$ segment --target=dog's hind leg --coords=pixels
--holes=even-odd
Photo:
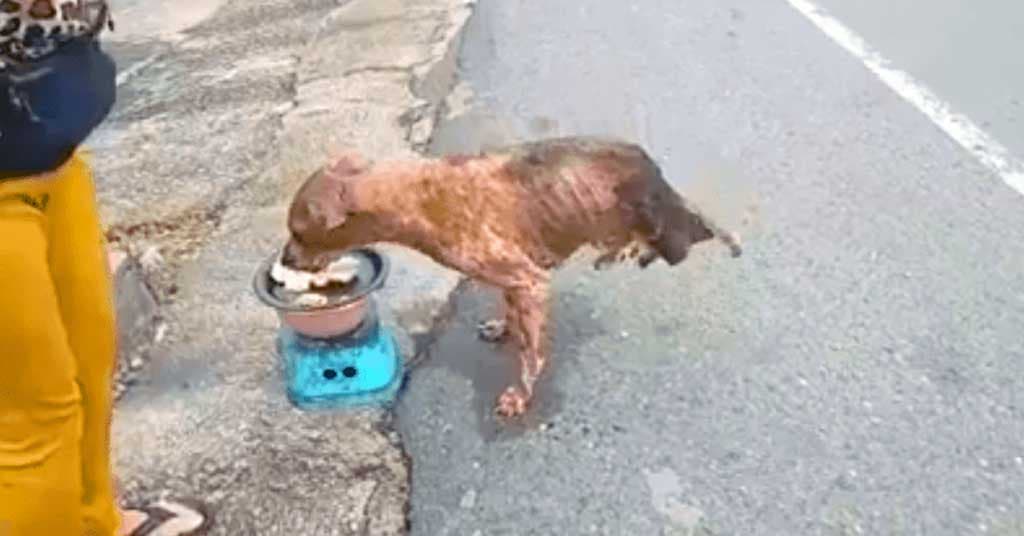
[[[508,331],[516,342],[520,367],[520,381],[516,384],[509,386],[498,398],[495,409],[497,414],[504,417],[513,417],[521,415],[525,412],[534,394],[534,386],[545,368],[549,357],[547,334],[548,329],[550,285],[547,278],[505,290],[506,303],[508,307]]]
[[[725,230],[708,218],[692,203],[673,189],[663,177],[661,171],[653,162],[649,162],[646,171],[635,180],[622,185],[616,192],[620,199],[620,205],[626,209],[623,215],[625,221],[631,222],[632,229],[646,238],[645,243],[655,250],[659,256],[673,267],[686,259],[692,246],[705,241],[717,238],[728,246],[734,257],[741,256],[742,248],[738,236]],[[641,268],[654,261],[649,253],[640,257]]]
[[[640,269],[644,269],[660,258],[660,254],[649,245],[645,243],[637,258],[637,263]]]

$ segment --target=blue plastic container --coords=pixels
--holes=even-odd
[[[276,255],[263,263],[254,277],[253,289],[263,303],[276,309],[282,317],[277,346],[283,367],[287,395],[293,404],[304,409],[328,409],[367,406],[388,406],[394,402],[404,377],[403,363],[395,337],[380,321],[372,293],[382,287],[389,271],[387,259],[373,249],[363,248],[348,253],[359,258],[356,282],[353,287],[338,295],[328,295],[328,303],[320,307],[308,308],[295,305],[270,277],[271,268],[277,260]],[[286,314],[312,314],[353,303],[354,300],[366,300],[368,305],[364,319],[358,327],[347,333],[329,338],[315,338],[297,332],[282,320]]]
[[[331,340],[313,339],[297,333],[285,326],[279,331],[279,350],[282,360],[288,397],[293,404],[304,409],[330,409],[366,406],[388,406],[395,400],[404,372],[401,358],[394,336],[380,323],[374,306],[364,324],[354,332]]]

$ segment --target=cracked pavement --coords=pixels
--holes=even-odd
[[[284,242],[286,205],[297,184],[334,150],[352,146],[375,158],[408,156],[426,145],[454,70],[450,50],[473,2],[450,0],[302,0],[228,0],[212,9],[193,11],[167,28],[148,18],[140,24],[157,26],[112,38],[109,45],[123,65],[119,101],[113,116],[91,140],[104,219],[121,241],[140,251],[155,248],[164,262],[156,268],[160,314],[168,327],[117,407],[114,421],[115,465],[123,499],[134,502],[167,494],[198,497],[212,503],[218,520],[213,534],[295,535],[402,534],[407,530],[408,463],[387,412],[305,413],[292,408],[285,397],[273,348],[278,319],[252,296],[248,285],[255,266]],[[394,327],[405,357],[414,355],[412,337],[430,329],[459,279],[412,252],[388,250],[394,263],[388,286],[380,293],[383,321]],[[127,3],[120,27],[130,25],[128,14],[146,8],[146,2]]]

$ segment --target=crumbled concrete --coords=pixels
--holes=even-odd
[[[107,219],[126,243],[145,241],[159,247],[175,290],[159,311],[167,324],[166,338],[151,351],[151,362],[119,405],[115,418],[116,468],[125,500],[150,499],[162,494],[196,496],[213,503],[219,522],[213,534],[318,534],[405,534],[409,491],[407,462],[387,411],[301,412],[288,404],[273,348],[278,318],[249,291],[255,265],[284,243],[286,206],[299,181],[336,149],[353,146],[379,159],[414,155],[414,144],[428,142],[446,81],[437,65],[452,59],[449,49],[472,5],[464,0],[356,0],[346,3],[327,0],[231,0],[126,80],[116,117],[96,137],[97,166]],[[413,356],[412,335],[429,328],[460,279],[417,254],[389,247],[393,267],[390,282],[380,296],[384,321],[394,329],[405,357]],[[425,76],[431,77],[432,95],[417,94]]]
[[[146,279],[144,266],[139,260],[119,250],[114,250],[110,255],[110,264],[115,286],[115,303],[117,314],[117,329],[119,357],[115,373],[115,397],[119,399],[129,385],[134,383],[140,370],[147,359],[152,345],[156,340],[160,324],[160,317],[158,303]]]

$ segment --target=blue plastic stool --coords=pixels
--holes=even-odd
[[[333,339],[313,339],[299,334],[283,325],[278,334],[278,349],[284,365],[284,375],[289,399],[296,406],[303,409],[332,409],[374,406],[383,407],[390,406],[396,398],[404,375],[403,364],[397,343],[392,333],[381,324],[374,304],[361,327],[349,334]]]

